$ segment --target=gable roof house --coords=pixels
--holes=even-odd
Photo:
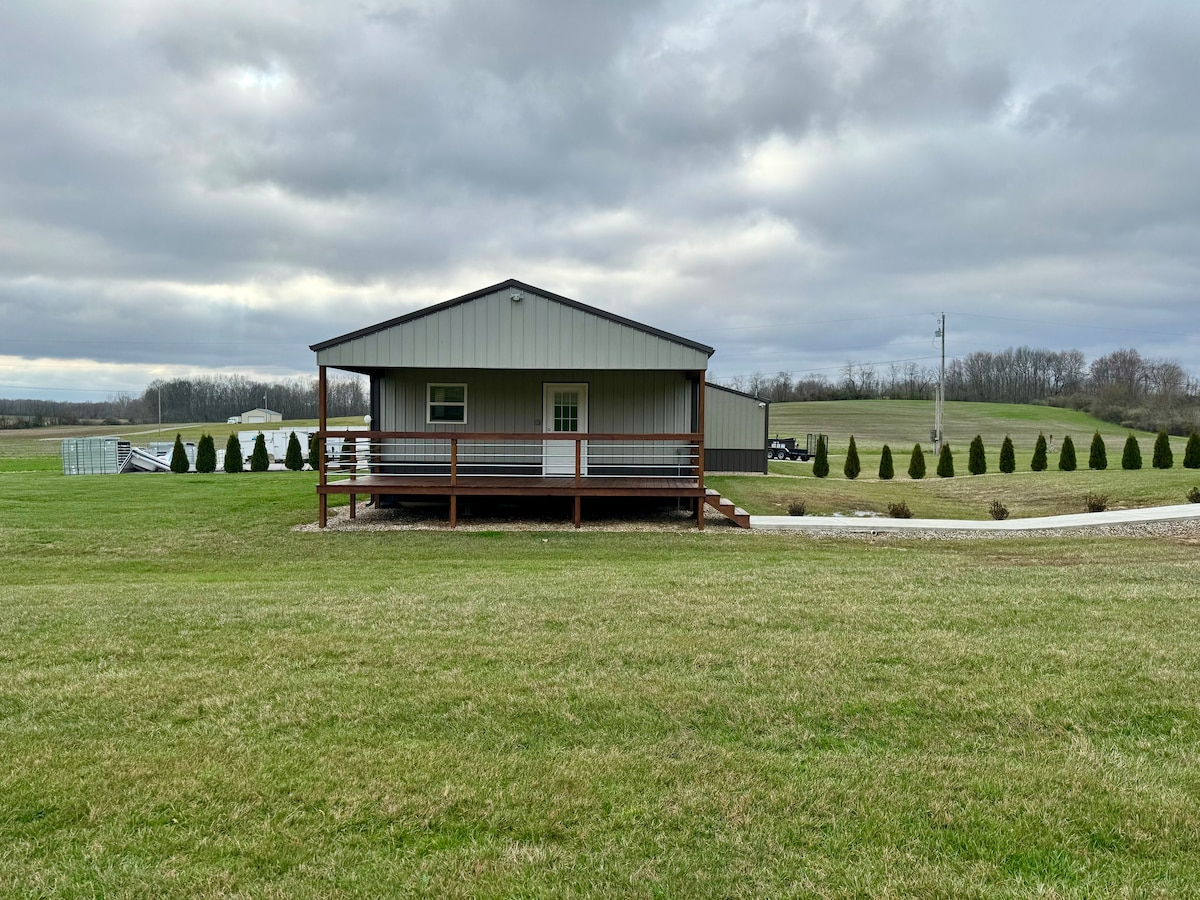
[[[322,459],[318,487],[320,525],[326,525],[329,494],[348,494],[353,518],[356,496],[448,497],[450,524],[456,524],[459,496],[573,497],[575,525],[580,525],[582,497],[681,497],[697,512],[707,502],[733,518],[733,507],[705,489],[706,369],[714,348],[514,280],[510,280],[312,346],[318,365],[320,434],[325,448],[349,447],[349,453],[327,450]],[[326,419],[327,371],[331,367],[370,377],[371,432],[329,430]],[[758,447],[752,462],[759,472],[765,469],[766,404],[742,394],[740,432],[756,432],[739,443]],[[722,456],[724,466],[738,457]]]

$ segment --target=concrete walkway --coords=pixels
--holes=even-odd
[[[991,531],[996,532],[1077,529],[1101,526],[1153,523],[1200,519],[1200,504],[1189,503],[1180,505],[1006,520],[899,519],[887,517],[750,516],[751,529],[764,530],[797,530],[854,533],[924,531]]]

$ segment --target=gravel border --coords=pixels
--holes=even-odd
[[[853,530],[833,530],[819,526],[772,530],[743,529],[711,509],[705,517],[705,531],[699,532],[690,513],[682,511],[626,519],[608,518],[584,522],[581,529],[575,529],[569,519],[529,517],[519,518],[492,517],[460,518],[456,529],[451,529],[446,518],[426,511],[388,508],[380,509],[359,506],[355,520],[350,520],[347,506],[329,510],[327,527],[321,530],[316,522],[295,526],[290,530],[306,533],[373,532],[401,531],[464,532],[500,531],[509,532],[638,532],[710,534],[784,535],[806,540],[927,541],[939,540],[946,541],[1042,538],[1169,538],[1200,546],[1200,518],[1159,522],[1119,523],[1056,529],[998,530],[961,529]]]

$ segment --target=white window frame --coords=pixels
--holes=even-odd
[[[426,425],[465,425],[467,421],[468,387],[466,383],[429,382],[426,386]],[[434,388],[461,388],[463,393],[463,399],[461,403],[455,402],[443,402],[437,403],[433,402],[432,395]],[[462,408],[462,419],[457,421],[441,419],[435,421],[432,417],[432,410],[433,406],[457,406]]]

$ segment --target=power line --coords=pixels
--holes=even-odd
[[[1027,324],[1049,325],[1070,328],[1088,328],[1096,330],[1117,331],[1123,332],[1176,338],[1181,337],[1179,333],[1152,331],[1121,326],[1115,326],[1095,325],[1077,321],[1065,322],[1009,317],[955,311],[954,315],[967,318],[987,319]]]
[[[897,363],[916,362],[941,358],[937,355],[927,356],[890,360],[861,362],[857,361],[849,361],[855,367],[888,365]],[[791,376],[828,371],[838,371],[846,369],[847,363],[833,366],[786,370],[782,369],[776,370],[775,375],[782,371]],[[724,378],[748,378],[754,376],[742,373],[738,374],[720,375]],[[763,375],[762,371],[753,374]]]

